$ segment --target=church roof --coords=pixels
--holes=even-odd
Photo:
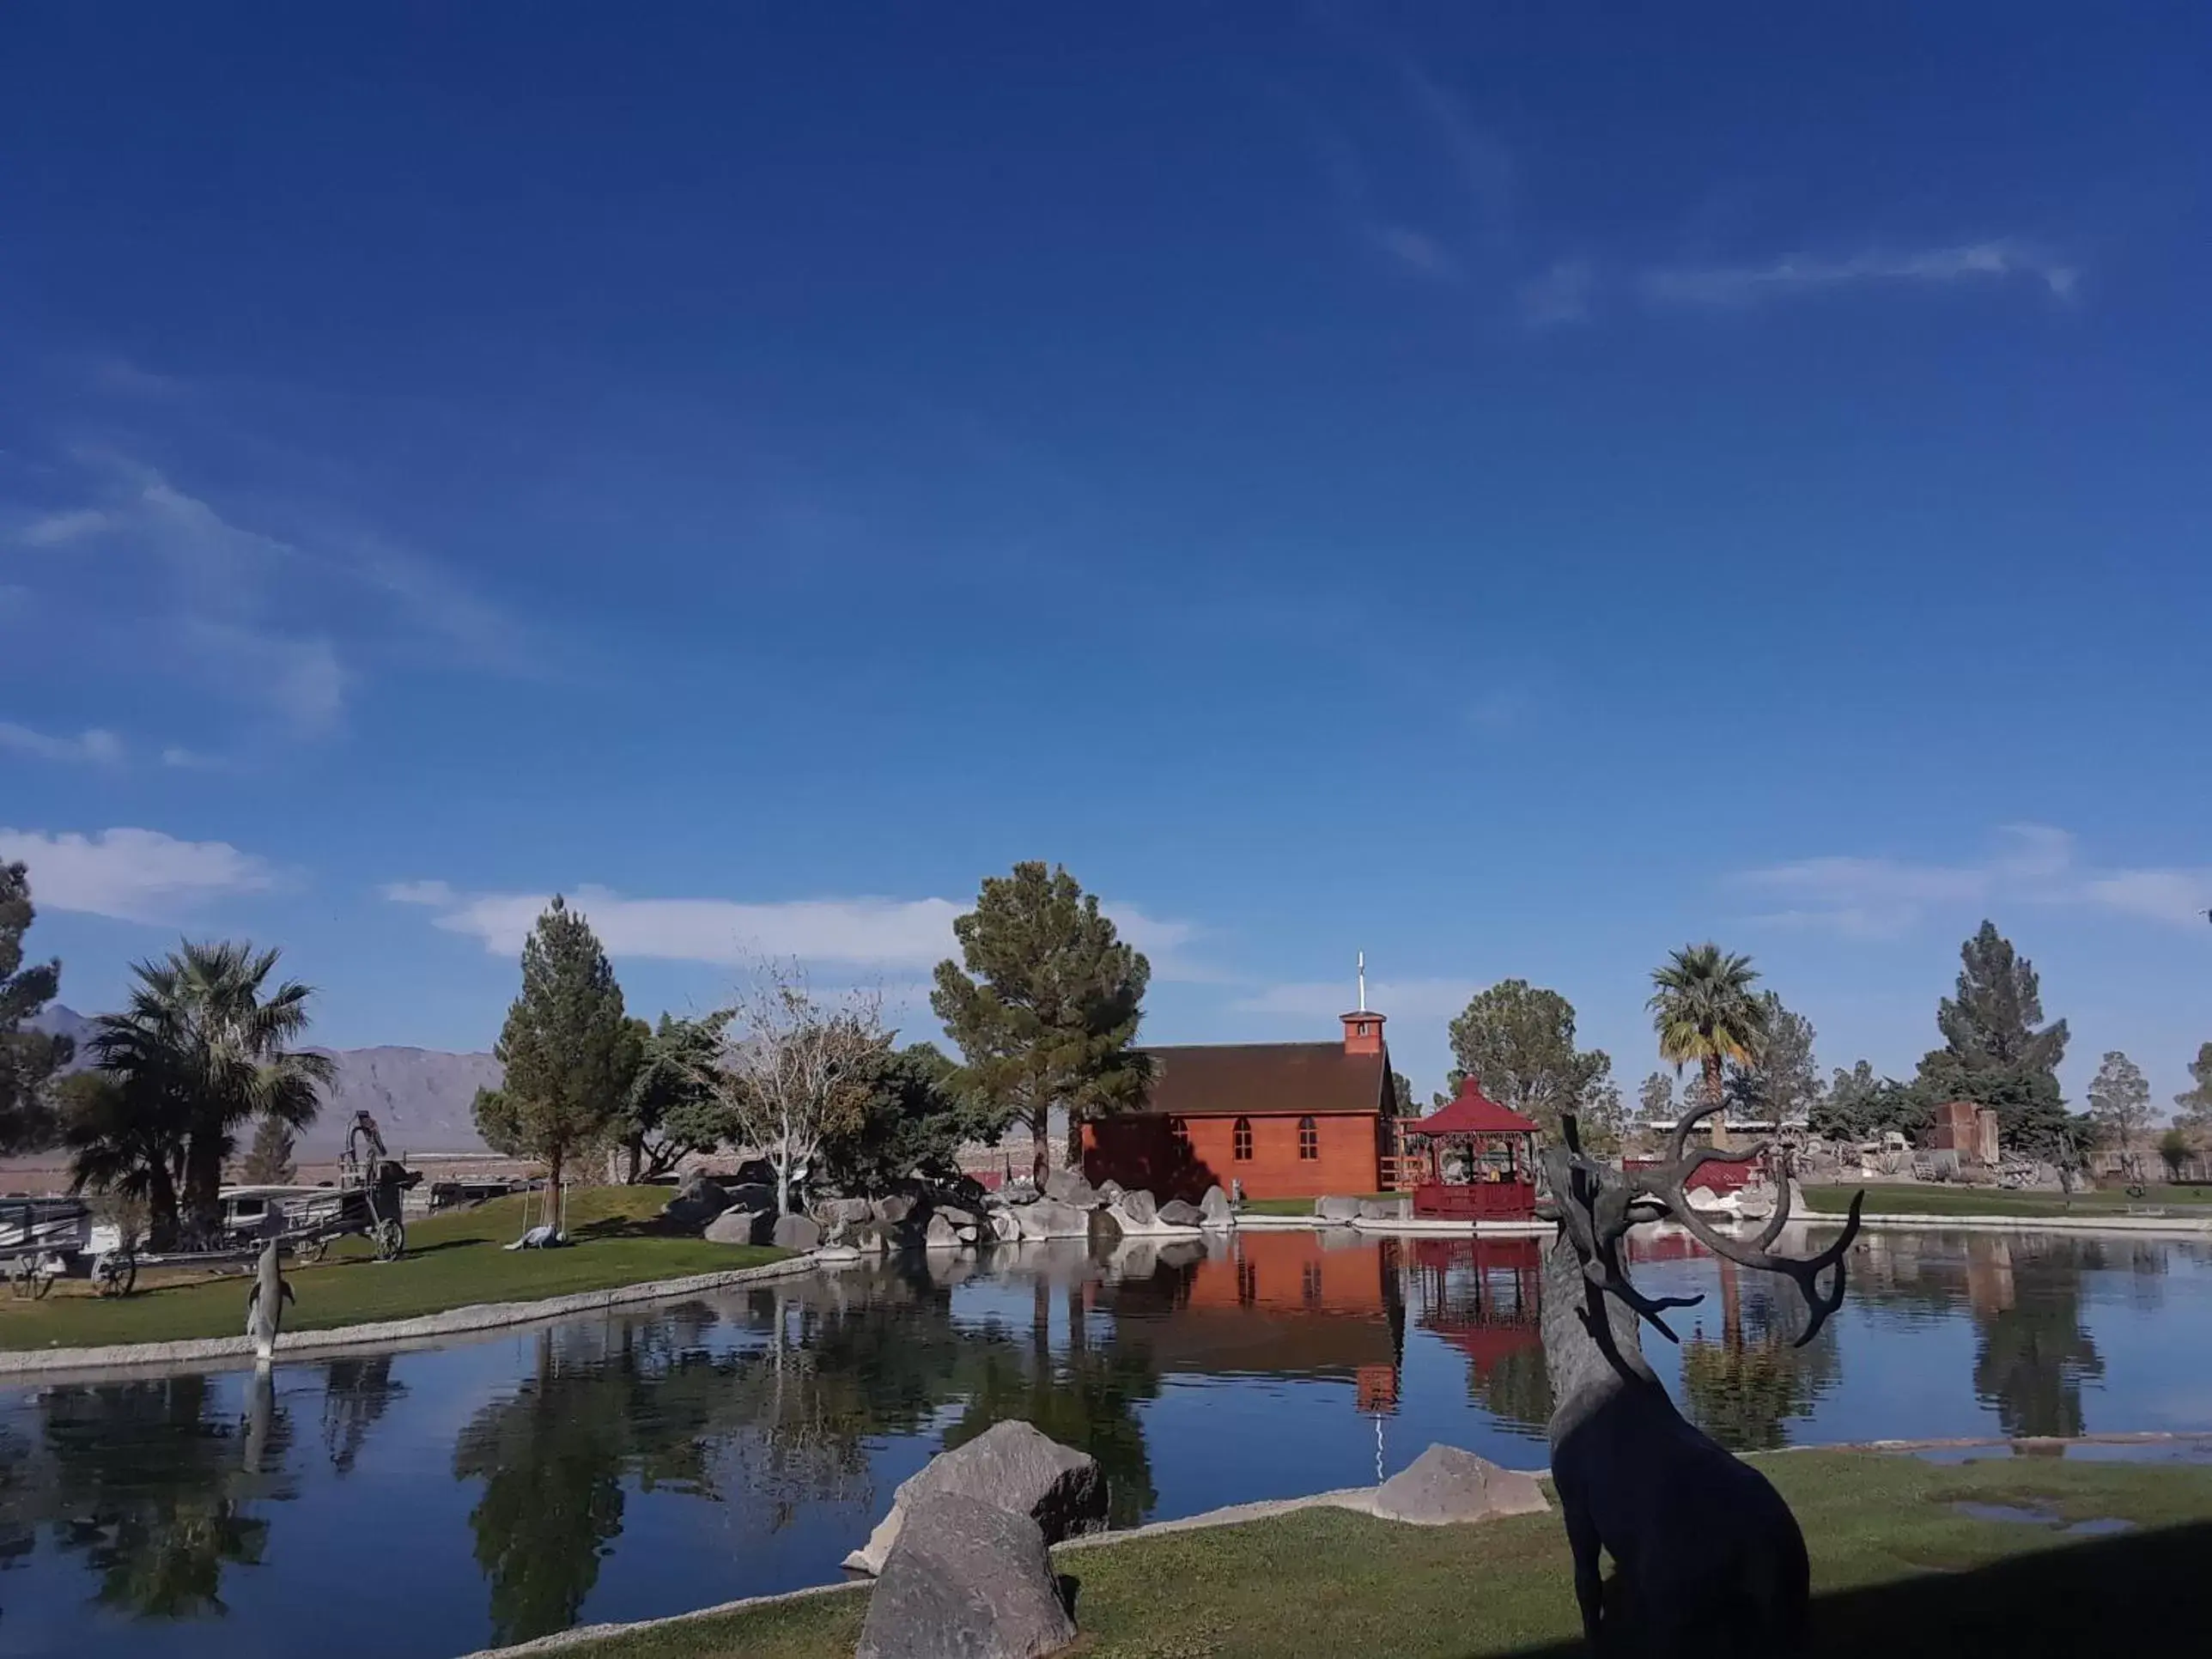
[[[1177,1046],[1146,1048],[1154,1067],[1145,1110],[1173,1116],[1375,1113],[1381,1108],[1388,1082],[1386,1054],[1347,1054],[1340,1040],[1322,1042]]]

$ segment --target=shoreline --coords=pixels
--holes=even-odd
[[[618,1307],[708,1292],[817,1271],[821,1265],[808,1255],[783,1261],[521,1302],[468,1304],[434,1314],[281,1334],[274,1345],[279,1363],[363,1346],[388,1345],[396,1347],[433,1344],[449,1337],[517,1328]],[[243,1335],[88,1347],[0,1350],[0,1387],[15,1379],[36,1380],[172,1366],[205,1370],[246,1369],[255,1363],[252,1339]]]
[[[842,1581],[746,1597],[643,1620],[580,1625],[516,1644],[471,1650],[458,1659],[519,1659],[751,1611],[871,1589],[873,1579],[853,1575]],[[2212,1441],[2212,1431],[2149,1431],[2094,1433],[2062,1438],[1999,1437],[1880,1440],[1785,1447],[1739,1455],[1748,1460],[1813,1453],[1852,1453],[1878,1456],[1910,1455],[1918,1452],[2004,1448],[2014,1456],[2031,1456],[2075,1446],[2130,1446]],[[1123,1529],[1083,1534],[1053,1547],[1052,1555],[1139,1542],[1162,1536],[1242,1525],[1315,1509],[1337,1509],[1373,1516],[1375,1486],[1328,1490],[1297,1498],[1253,1501]],[[1549,1483],[1549,1467],[1524,1472]]]

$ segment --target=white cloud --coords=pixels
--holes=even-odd
[[[277,872],[264,860],[222,842],[186,842],[149,829],[117,828],[90,835],[0,830],[0,860],[27,864],[34,901],[40,907],[147,923],[172,920],[212,899],[270,891],[281,884]]]
[[[1431,1020],[1458,1015],[1479,988],[1473,981],[1449,978],[1417,978],[1395,981],[1379,980],[1369,984],[1367,1006],[1389,1018],[1405,1020]],[[1229,1006],[1236,1012],[1279,1016],[1324,1022],[1346,1012],[1353,1006],[1355,988],[1345,980],[1280,983],[1235,1000]]]
[[[2074,836],[2051,825],[2018,824],[2002,829],[1990,853],[1979,860],[1950,865],[1854,855],[1818,857],[1742,872],[1732,883],[1745,890],[1780,899],[1784,905],[1756,919],[1782,925],[1820,927],[1856,938],[1889,938],[1907,933],[1932,911],[1965,911],[2006,902],[2087,905],[2150,919],[2186,922],[2212,902],[2212,870],[2089,868],[2077,863]]]
[[[1377,247],[1401,268],[1416,276],[1447,282],[1459,276],[1457,264],[1437,240],[1419,230],[1403,225],[1376,225],[1368,230]]]
[[[587,917],[611,956],[741,966],[763,956],[899,970],[926,970],[958,952],[951,923],[967,907],[943,898],[838,897],[760,902],[712,898],[634,898],[592,884],[568,892],[569,904]],[[386,900],[435,911],[434,927],[479,939],[492,955],[514,956],[551,897],[550,893],[465,892],[440,879],[392,883],[379,890]],[[1180,961],[1179,953],[1200,932],[1193,924],[1152,916],[1126,901],[1103,905],[1122,936],[1152,960],[1156,980],[1186,981],[1215,977],[1203,968]]]
[[[1518,294],[1522,319],[1531,328],[1547,328],[1589,320],[1595,287],[1595,270],[1587,260],[1565,259],[1555,262],[1544,274],[1523,284]]]
[[[125,748],[120,739],[113,732],[91,727],[73,737],[56,737],[16,723],[0,720],[0,749],[38,759],[65,763],[116,766],[125,760]]]
[[[2078,270],[2043,250],[2015,240],[2002,239],[1915,252],[1866,251],[1838,258],[1795,254],[1760,265],[1677,267],[1649,271],[1640,283],[1645,298],[1655,304],[1716,307],[1742,307],[1766,299],[1811,294],[1863,283],[1901,283],[1936,285],[2023,277],[2041,283],[2055,298],[2069,299],[2078,283]]]
[[[60,546],[112,527],[114,520],[106,511],[87,508],[55,513],[36,520],[17,531],[15,538],[23,544],[36,547]]]

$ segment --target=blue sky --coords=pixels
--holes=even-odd
[[[1822,1060],[1910,1072],[1966,933],[1989,914],[2033,957],[2075,1036],[2069,1084],[2122,1047],[2171,1095],[2212,1022],[2207,647],[2212,24],[2200,7],[1696,7],[1626,18],[1586,7],[322,7],[10,6],[0,31],[0,848],[27,860],[73,1006],[111,1005],[132,960],[191,932],[270,940],[320,989],[325,1041],[485,1047],[514,989],[519,933],[544,894],[581,889],[640,1009],[710,1003],[757,950],[804,956],[819,985],[880,982],[921,1032],[920,984],[981,877],[1027,856],[1064,860],[1153,956],[1155,1041],[1325,1036],[1364,948],[1402,1069],[1441,1082],[1443,1018],[1474,988],[1516,974],[1565,991],[1630,1089],[1652,1064],[1645,975],[1668,948],[1709,935],[1750,953],[1820,1030]]]

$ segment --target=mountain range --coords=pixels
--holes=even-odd
[[[300,1150],[306,1154],[335,1154],[341,1147],[356,1110],[366,1109],[375,1117],[387,1146],[395,1154],[483,1151],[483,1143],[475,1129],[471,1106],[477,1088],[499,1086],[502,1071],[494,1056],[483,1053],[452,1053],[404,1047],[374,1047],[347,1050],[318,1050],[337,1061],[337,1077],[315,1122],[299,1137]],[[62,1004],[52,1004],[27,1023],[34,1029],[70,1037],[78,1045],[73,1067],[88,1064],[86,1047],[93,1022]]]

